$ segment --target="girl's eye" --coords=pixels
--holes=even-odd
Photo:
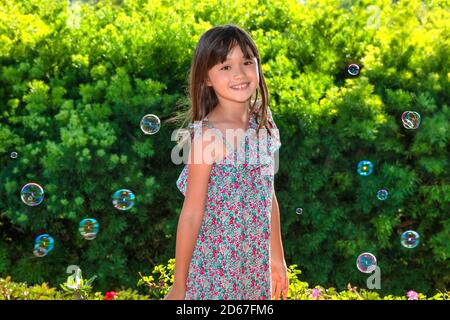
[[[253,61],[249,61],[251,60],[244,62],[246,63],[253,64]],[[224,68],[228,68],[231,66],[223,66],[225,67],[221,68],[221,70],[226,69]]]

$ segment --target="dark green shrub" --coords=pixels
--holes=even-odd
[[[355,268],[355,260],[360,253],[368,251],[376,255],[382,272],[382,293],[402,295],[407,289],[433,294],[435,289],[445,290],[449,284],[448,260],[450,255],[448,201],[450,194],[448,170],[449,69],[448,22],[450,18],[443,1],[346,1],[318,0],[302,4],[298,1],[208,1],[203,3],[171,1],[98,1],[96,5],[86,3],[81,6],[79,26],[66,24],[70,14],[66,1],[27,0],[5,0],[0,5],[0,245],[0,275],[32,283],[48,282],[54,286],[64,281],[66,266],[77,263],[87,274],[98,276],[93,287],[102,291],[132,287],[139,280],[139,271],[148,269],[174,256],[176,225],[183,199],[175,184],[181,169],[170,162],[172,125],[164,123],[157,135],[145,136],[139,129],[140,118],[147,113],[156,114],[164,121],[183,105],[190,60],[198,37],[214,24],[235,23],[250,31],[258,46],[271,96],[270,105],[281,134],[280,165],[275,184],[280,208],[286,262],[299,265],[306,280],[324,287],[346,288],[347,283],[363,286],[366,278]],[[44,204],[29,208],[19,200],[20,187],[31,181],[39,183],[45,190]],[[136,193],[136,204],[129,212],[119,212],[111,206],[111,195],[119,188],[129,188]],[[49,232],[55,239],[55,249],[43,259],[32,256],[34,237]],[[100,221],[100,233],[95,241],[86,242],[78,233],[78,222],[88,216]],[[403,249],[399,243],[400,233],[412,228],[421,234],[421,245],[413,250]],[[405,110],[419,111],[423,121],[417,130],[404,129],[399,118]],[[356,164],[365,158],[374,163],[374,173],[366,178],[356,174]],[[359,77],[349,77],[344,68],[351,62],[360,62],[361,70]],[[388,189],[391,197],[381,204],[374,195],[380,187]],[[167,288],[162,286],[154,298],[160,297]],[[10,159],[11,151],[18,151],[18,159]],[[294,214],[297,207],[304,208],[301,216]]]

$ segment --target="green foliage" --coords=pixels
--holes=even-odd
[[[436,289],[445,290],[450,281],[448,269],[450,242],[448,154],[449,122],[449,13],[445,1],[335,0],[299,1],[240,0],[236,1],[155,1],[137,0],[85,2],[68,8],[67,1],[26,0],[5,0],[0,5],[0,235],[0,275],[23,281],[56,285],[64,281],[66,266],[76,263],[88,274],[96,275],[95,290],[129,288],[139,280],[139,272],[174,256],[176,226],[183,198],[174,184],[181,170],[170,162],[172,126],[163,124],[157,135],[147,136],[140,131],[139,122],[143,115],[153,112],[163,120],[172,115],[184,97],[192,54],[199,36],[213,25],[234,23],[249,31],[259,48],[270,93],[270,106],[281,135],[280,165],[275,184],[281,215],[283,241],[287,263],[299,265],[307,282],[343,289],[349,282],[362,286],[366,279],[354,266],[359,253],[369,251],[377,256],[382,275],[382,293],[399,295],[410,289],[430,294]],[[19,200],[20,187],[32,180],[45,189],[45,200],[39,207],[28,207]],[[130,211],[120,212],[111,206],[111,196],[118,188],[128,188],[136,194],[136,204]],[[50,233],[55,239],[55,249],[43,259],[31,254],[34,238],[41,233]],[[100,232],[94,241],[85,241],[77,231],[79,220],[90,216],[100,221]],[[400,233],[412,228],[421,234],[421,245],[413,250],[403,249],[399,243]],[[419,111],[422,119],[420,127],[414,131],[403,128],[400,118],[405,110]],[[364,158],[374,163],[374,173],[366,178],[356,174],[356,164]],[[162,282],[157,279],[151,297],[160,298],[167,290],[166,273],[161,270]],[[357,61],[362,68],[359,77],[349,77],[345,67]],[[388,200],[380,203],[374,195],[381,187],[390,191]],[[294,213],[297,207],[304,208],[301,216]],[[9,158],[12,151],[18,152],[18,159]],[[148,286],[154,279],[141,279]]]
[[[82,293],[79,291],[66,288],[64,284],[60,284],[64,291],[57,290],[56,288],[50,288],[46,282],[41,285],[28,286],[27,283],[23,283],[13,282],[9,276],[5,279],[0,277],[0,300],[81,300],[104,300],[105,295],[101,292],[92,293],[89,289]],[[125,289],[127,290],[118,291],[115,300],[149,300],[148,296],[139,294],[136,290],[130,289]]]
[[[297,269],[297,265],[291,265],[288,269],[289,282],[290,284],[287,299],[290,300],[387,300],[406,300],[407,296],[396,296],[390,295],[382,297],[376,292],[372,292],[364,289],[358,289],[349,284],[347,290],[337,292],[335,288],[324,289],[323,287],[317,286],[314,288],[309,288],[308,282],[303,282],[298,278],[302,271]],[[0,278],[0,300],[26,300],[41,299],[50,300],[54,299],[63,300],[80,299],[79,294],[73,291],[71,293],[64,288],[64,294],[53,288],[49,288],[45,283],[41,286],[36,286],[30,287],[23,283],[18,283],[12,282],[10,277],[4,279]],[[138,281],[138,286],[145,284],[149,286],[149,296],[138,294],[134,289],[129,289],[117,292],[115,300],[161,300],[170,288],[173,282],[174,259],[170,259],[167,265],[158,265],[153,269],[152,274],[160,273],[159,279],[156,282],[152,276],[142,276],[142,279]],[[420,292],[418,295],[418,300],[449,300],[448,292],[439,292],[433,296],[428,297]],[[81,299],[90,300],[100,300],[104,299],[102,292],[91,293],[87,289],[87,294]],[[315,296],[314,291],[321,292]]]
[[[11,277],[7,277],[6,279],[0,277],[0,300],[18,300],[16,299],[25,300],[58,300],[62,299],[61,293],[54,288],[50,288],[46,282],[41,285],[28,286],[26,283],[17,283],[11,281]]]
[[[167,265],[156,265],[151,273],[157,275],[157,278],[151,275],[149,276],[144,276],[140,273],[141,278],[138,282],[138,286],[146,285],[148,288],[149,294],[151,298],[161,299],[169,292],[170,288],[173,284],[174,278],[174,267],[175,259],[170,259]]]

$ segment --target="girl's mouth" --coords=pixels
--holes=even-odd
[[[249,85],[249,83],[244,83],[246,84],[242,84],[237,86],[230,87],[233,89],[238,90],[242,90],[246,89]]]

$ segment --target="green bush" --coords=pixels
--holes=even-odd
[[[448,260],[450,256],[448,201],[450,194],[448,169],[449,95],[449,14],[444,1],[324,0],[302,2],[297,0],[179,1],[157,1],[135,0],[86,2],[69,9],[66,1],[26,0],[5,0],[0,3],[0,270],[0,276],[33,283],[47,282],[54,286],[64,282],[66,266],[77,263],[86,273],[98,276],[93,287],[100,291],[133,287],[139,279],[139,271],[150,268],[174,256],[176,227],[183,199],[174,182],[182,170],[169,161],[172,147],[171,133],[175,126],[164,123],[180,106],[186,106],[187,74],[195,45],[201,34],[214,25],[233,22],[249,31],[257,43],[270,93],[270,106],[281,134],[280,165],[275,184],[281,215],[283,240],[287,264],[298,264],[306,281],[326,287],[345,288],[349,282],[362,287],[366,279],[354,266],[359,253],[369,251],[377,257],[383,280],[381,293],[401,295],[412,289],[431,295],[436,289],[445,290],[449,283]],[[45,200],[39,207],[28,207],[19,200],[21,186],[32,181],[40,184],[45,189]],[[136,195],[136,204],[130,211],[120,212],[111,206],[111,195],[119,188],[130,188]],[[55,249],[45,257],[37,258],[32,255],[32,242],[40,233],[50,233],[55,239]],[[94,241],[84,241],[77,231],[79,220],[90,216],[100,221],[100,233]],[[146,136],[140,131],[139,121],[147,113],[156,113],[164,122],[156,135]],[[399,235],[407,229],[415,229],[421,236],[421,245],[412,251],[399,246]],[[417,130],[408,130],[402,127],[400,116],[406,109],[419,112],[423,121]],[[372,160],[375,172],[366,178],[356,174],[356,164],[363,159]],[[360,63],[361,68],[359,77],[349,77],[345,67],[352,62]],[[387,201],[379,202],[374,195],[379,188],[386,188],[390,194]],[[152,297],[159,298],[164,292],[163,285]],[[17,159],[10,159],[11,151],[19,152]],[[294,214],[297,207],[303,208],[303,215]]]
[[[81,296],[75,291],[63,291],[49,287],[47,283],[40,285],[29,286],[25,283],[21,283],[13,282],[10,277],[5,278],[0,278],[0,300],[104,300],[106,295],[101,292],[90,292],[85,295]],[[148,296],[139,294],[136,290],[128,289],[116,292],[115,300],[149,300]]]
[[[407,296],[396,296],[390,295],[382,297],[376,292],[372,292],[364,289],[357,289],[349,284],[347,290],[339,292],[334,288],[325,289],[319,286],[310,289],[307,282],[303,282],[299,278],[301,271],[297,269],[297,265],[291,265],[288,270],[290,283],[289,290],[287,297],[288,300],[406,300]],[[79,291],[67,289],[66,284],[62,284],[63,292],[59,291],[54,288],[49,288],[46,283],[30,287],[25,283],[18,283],[12,282],[10,277],[4,279],[0,277],[0,300],[70,300],[74,299],[93,300],[103,300],[108,294],[103,295],[101,292],[92,293],[89,286],[82,288],[84,295],[80,296]],[[148,286],[149,295],[142,295],[131,289],[115,292],[115,299],[120,300],[159,300],[163,298],[173,284],[174,259],[170,259],[167,265],[158,265],[153,269],[152,274],[158,277],[156,279],[152,276],[141,276],[137,286],[144,285]],[[448,292],[439,292],[432,296],[428,297],[422,293],[417,295],[417,300],[449,300]],[[315,291],[321,293],[315,295]]]

